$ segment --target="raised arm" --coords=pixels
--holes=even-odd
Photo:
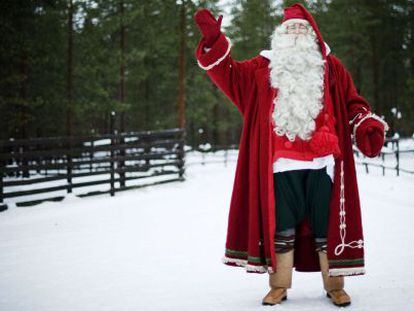
[[[384,143],[386,131],[388,130],[388,125],[384,120],[374,113],[373,113],[369,104],[363,96],[359,95],[350,74],[337,58],[335,60],[339,67],[339,71],[342,85],[344,86],[349,122],[352,134],[359,150],[365,155],[369,157],[375,157],[379,154]]]
[[[242,114],[243,114],[249,101],[249,95],[254,83],[254,72],[259,64],[259,57],[244,61],[236,61],[231,58],[231,42],[220,30],[222,15],[217,21],[209,10],[203,9],[196,12],[194,19],[198,26],[202,35],[202,38],[197,46],[196,53],[197,62],[202,69],[206,70],[208,75],[217,87],[221,89],[226,96],[234,103]]]

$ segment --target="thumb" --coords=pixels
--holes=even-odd
[[[219,28],[221,27],[222,19],[223,19],[223,15],[220,15],[217,21]]]
[[[365,151],[367,155],[371,155],[372,153],[372,149],[371,142],[368,135],[367,134],[364,138],[364,144],[363,142],[365,149]]]

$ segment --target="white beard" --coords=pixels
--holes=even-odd
[[[297,135],[301,140],[309,140],[315,128],[315,119],[323,107],[324,77],[324,61],[313,29],[311,34],[284,34],[286,25],[289,23],[289,20],[276,28],[273,34],[271,43],[272,51],[270,62],[270,79],[272,87],[278,89],[277,97],[274,100],[274,109],[272,115],[275,125],[275,133],[280,136],[286,135],[290,141],[294,141]],[[303,21],[304,24],[310,27],[308,21]]]

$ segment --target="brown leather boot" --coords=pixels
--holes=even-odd
[[[330,298],[334,305],[341,307],[347,306],[351,304],[351,299],[349,295],[345,292],[344,287],[344,276],[330,277],[328,274],[329,266],[326,252],[321,251],[318,252],[323,281],[324,287],[327,293],[327,297]]]
[[[274,274],[269,274],[269,285],[271,289],[263,299],[262,302],[263,305],[274,305],[282,302],[282,301],[287,299],[287,289],[291,287],[292,280],[293,258],[293,250],[285,253],[276,253],[277,266],[277,270]]]

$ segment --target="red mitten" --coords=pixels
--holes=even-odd
[[[379,155],[382,147],[384,145],[385,133],[384,134],[385,128],[383,123],[373,118],[367,118],[360,124],[356,130],[355,136],[356,144],[359,149],[365,156],[370,157],[375,157]]]
[[[194,19],[205,41],[205,47],[211,47],[221,34],[221,24],[223,16],[221,14],[217,21],[210,11],[206,9],[199,9],[194,15]]]

